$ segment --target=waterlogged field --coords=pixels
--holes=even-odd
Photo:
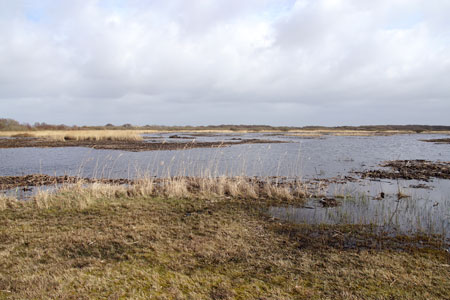
[[[82,137],[78,140],[59,135],[34,147],[35,137],[6,137],[0,143],[0,299],[447,299],[450,292],[450,171],[450,148],[448,144],[429,143],[421,140],[447,138],[441,134],[354,135],[251,133],[155,133],[144,134],[137,140]],[[109,141],[122,150],[108,150]],[[100,142],[102,149],[93,149]]]
[[[216,142],[220,144],[209,148],[201,148],[163,151],[130,152],[115,150],[97,150],[83,147],[23,148],[0,149],[0,176],[15,176],[38,173],[57,176],[66,175],[93,178],[119,178],[134,179],[138,178],[197,177],[215,178],[223,176],[230,177],[255,177],[261,180],[281,182],[299,180],[313,184],[318,191],[302,205],[269,207],[269,214],[280,219],[299,223],[320,224],[374,224],[388,231],[437,233],[450,238],[449,214],[450,210],[450,180],[430,177],[428,181],[397,179],[362,179],[357,172],[380,169],[380,163],[393,160],[411,160],[450,161],[450,149],[448,145],[422,142],[426,139],[446,138],[446,135],[426,135],[410,134],[379,136],[347,136],[275,134],[267,133],[224,134],[214,133],[160,133],[142,134],[146,143],[191,143]],[[32,196],[34,188],[13,188],[3,192],[20,198]],[[221,142],[240,142],[246,140],[258,140],[279,141],[283,143],[244,144],[221,146]],[[323,204],[324,199],[336,200],[334,205]]]
[[[183,149],[166,151],[128,152],[128,151],[93,149],[85,147],[12,148],[0,150],[0,175],[7,176],[40,173],[52,175],[73,175],[109,177],[119,178],[124,177],[130,178],[146,174],[153,176],[177,175],[196,176],[202,175],[206,172],[213,176],[233,176],[237,175],[254,176],[283,176],[309,178],[328,178],[340,175],[347,175],[350,171],[376,168],[381,161],[394,160],[417,159],[450,161],[450,153],[448,145],[421,142],[421,140],[447,137],[439,134],[427,135],[358,136],[288,136],[280,134],[251,133],[245,134],[219,134],[203,135],[183,133],[176,134],[172,133],[156,134],[143,135],[147,143],[188,143],[217,142],[218,144],[210,148]],[[251,140],[258,139],[272,141],[281,141],[285,143],[238,144],[233,146],[220,146],[221,142],[237,143],[243,140]]]

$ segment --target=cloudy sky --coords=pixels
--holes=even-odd
[[[122,124],[206,125],[211,124],[260,124],[297,126],[310,125],[421,124],[450,124],[450,0],[147,0],[86,0],[72,1],[50,0],[0,0],[0,118],[13,118],[23,122],[41,122],[85,125]]]

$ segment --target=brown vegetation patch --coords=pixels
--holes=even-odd
[[[431,238],[415,239],[378,237],[366,226],[312,226],[288,224],[269,219],[265,214],[265,205],[246,199],[224,199],[217,201],[210,200],[111,195],[103,198],[84,209],[67,209],[53,206],[45,209],[35,207],[32,202],[0,212],[0,299],[249,299],[445,299],[450,292],[449,255]]]
[[[19,133],[11,135],[11,137],[16,138],[23,137],[21,138],[27,137],[25,138],[30,138],[34,137],[34,135],[30,133]]]
[[[410,251],[415,251],[419,249],[432,249],[436,250],[443,249],[447,244],[441,239],[430,236],[417,234],[413,236],[396,235],[386,231],[380,231],[378,227],[374,225],[297,225],[284,224],[275,228],[277,232],[288,235],[292,239],[298,242],[299,247],[305,249],[329,249],[333,248],[343,250],[381,250]]]
[[[31,175],[17,176],[0,176],[0,190],[12,189],[13,188],[20,187],[43,186],[61,184],[71,184],[80,183],[81,180],[84,183],[92,183],[97,182],[101,183],[118,184],[128,184],[133,182],[127,179],[104,179],[82,178],[74,176],[52,176],[44,174],[29,174]]]
[[[172,198],[177,197],[196,199],[250,199],[256,203],[263,201],[269,201],[274,204],[280,203],[302,205],[307,197],[316,197],[327,186],[323,185],[318,186],[316,182],[304,182],[297,180],[284,180],[278,177],[261,179],[257,178],[240,176],[234,177],[171,177],[166,178],[146,177],[133,180],[125,179],[108,179],[84,178],[65,176],[51,176],[43,174],[32,174],[34,175],[0,177],[0,190],[12,189],[18,187],[23,187],[24,191],[32,191],[31,186],[57,186],[56,196],[52,197],[52,192],[38,189],[25,198],[30,198],[40,207],[49,207],[53,205],[72,207],[88,206],[96,199],[100,197],[119,196],[133,197],[138,196]],[[4,202],[0,201],[1,209],[11,205],[10,199],[4,198]],[[77,197],[63,197],[67,193],[77,195]]]
[[[432,189],[433,187],[429,185],[423,184],[417,184],[413,185],[409,185],[410,188],[421,189]]]
[[[194,137],[188,136],[182,136],[178,135],[174,134],[176,135],[170,135],[169,138],[174,139],[194,139]]]
[[[424,160],[396,160],[394,161],[387,161],[380,165],[380,166],[389,168],[389,170],[370,170],[361,172],[357,172],[364,178],[369,177],[369,178],[390,179],[396,179],[417,180],[428,181],[433,178],[450,179],[450,162],[435,162]]]
[[[245,139],[240,141],[206,142],[185,142],[169,143],[165,142],[149,143],[142,140],[120,140],[108,139],[96,140],[87,138],[82,140],[78,140],[69,138],[61,140],[50,140],[42,138],[15,138],[13,139],[0,139],[0,148],[12,148],[35,147],[45,148],[52,147],[87,147],[97,149],[117,150],[137,152],[143,151],[162,150],[180,150],[196,148],[203,148],[222,147],[234,145],[247,144],[285,143],[282,141],[267,140],[255,139]]]
[[[341,205],[341,203],[334,198],[325,197],[321,199],[320,198],[319,202],[322,206],[323,207],[327,208],[328,207],[336,207]]]
[[[450,138],[443,138],[441,139],[435,139],[421,140],[425,142],[430,142],[438,144],[450,144]]]

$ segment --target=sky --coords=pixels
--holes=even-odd
[[[0,118],[12,118],[24,123],[45,122],[53,124],[84,125],[124,124],[153,125],[263,124],[276,126],[410,124],[450,125],[450,0],[228,0],[86,0],[72,1],[50,0],[0,0]]]

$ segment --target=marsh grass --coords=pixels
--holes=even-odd
[[[7,209],[13,209],[20,205],[20,202],[16,199],[13,197],[8,196],[1,194],[0,195],[0,211],[3,211]]]
[[[306,198],[325,192],[322,182],[312,187],[299,180],[283,181],[278,177],[261,179],[243,176],[217,176],[217,152],[200,178],[185,176],[191,168],[201,168],[189,165],[190,157],[179,170],[174,170],[173,159],[165,165],[161,173],[179,175],[156,178],[142,174],[133,184],[119,185],[87,182],[80,179],[77,183],[64,184],[54,191],[40,190],[31,201],[20,201],[0,195],[0,299],[445,299],[450,293],[450,256],[429,237],[416,241],[407,237],[397,240],[373,235],[365,226],[299,225],[281,222],[267,215],[267,208],[275,203],[302,205]],[[157,157],[152,163],[159,164]]]
[[[40,209],[59,208],[72,208],[83,209],[97,203],[102,199],[128,197],[158,197],[167,199],[171,198],[194,199],[208,199],[212,200],[223,199],[243,199],[255,201],[270,201],[274,203],[285,203],[302,205],[307,196],[311,196],[315,191],[299,181],[280,184],[272,181],[262,181],[258,179],[245,177],[219,177],[215,178],[201,177],[181,177],[153,178],[149,177],[136,180],[133,184],[119,185],[100,183],[87,183],[80,179],[77,183],[65,184],[54,191],[38,190],[32,199],[35,206]],[[0,199],[0,208],[6,208],[8,201],[14,201],[8,198]]]
[[[403,190],[399,189],[396,195],[398,200],[406,198],[411,198],[411,196],[410,195],[405,193]]]
[[[381,239],[372,235],[361,226],[310,226],[281,223],[268,217],[265,213],[266,201],[243,198],[175,197],[177,193],[189,191],[190,185],[175,178],[166,183],[168,196],[157,197],[150,195],[161,183],[146,180],[134,187],[79,184],[65,187],[55,194],[47,194],[45,199],[7,207],[0,212],[0,299],[445,299],[450,292],[450,272],[448,255],[425,239],[422,248],[409,247],[407,240],[392,241],[385,237]],[[200,181],[208,187],[198,189],[204,191],[225,188],[225,184],[216,185]],[[231,190],[240,190],[239,183],[246,183],[227,181]],[[248,191],[240,195],[252,195]]]
[[[48,131],[38,131],[16,132],[13,131],[9,132],[2,132],[1,135],[9,137],[29,137],[42,138],[57,141],[68,141],[72,140],[77,141],[102,141],[106,140],[113,141],[142,141],[143,139],[141,135],[142,131],[130,130],[54,130]]]

